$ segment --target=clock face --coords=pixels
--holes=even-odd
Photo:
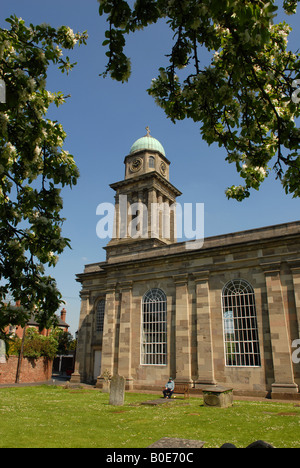
[[[163,176],[166,176],[166,172],[167,172],[166,166],[164,162],[162,162],[160,166],[160,171]]]
[[[135,158],[132,162],[130,166],[131,173],[132,172],[138,172],[141,168],[143,164],[143,162],[141,158]]]

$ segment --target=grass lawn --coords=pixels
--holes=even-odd
[[[240,447],[244,447],[261,438],[277,447],[300,448],[300,407],[294,404],[276,403],[271,401],[257,402],[235,401],[233,407],[225,409],[204,407],[202,398],[190,398],[189,402],[179,399],[169,404],[157,406],[144,406],[139,403],[151,399],[157,399],[157,395],[133,394],[127,392],[124,407],[115,407],[108,404],[109,394],[102,394],[99,390],[79,389],[65,389],[61,387],[39,386],[40,387],[0,388],[0,447],[14,448],[33,447],[77,448],[81,447],[118,448],[144,448],[163,437],[170,437],[194,439],[205,441],[205,448],[219,447],[226,442],[231,442]]]

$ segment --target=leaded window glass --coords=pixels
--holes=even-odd
[[[222,294],[224,337],[226,364],[228,366],[260,366],[261,362],[258,327],[255,300],[255,295],[252,286],[244,280],[233,280],[225,285]]]
[[[144,365],[167,365],[167,299],[165,293],[159,289],[152,289],[144,295],[142,302],[142,316],[141,339],[141,363]]]
[[[100,333],[103,332],[104,321],[105,309],[105,300],[103,299],[98,302],[96,310],[96,332]]]

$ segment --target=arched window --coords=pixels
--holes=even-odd
[[[152,289],[144,295],[142,302],[142,316],[141,339],[141,364],[146,365],[167,365],[167,299],[165,293],[159,289]]]
[[[258,329],[254,291],[251,285],[244,280],[232,280],[226,284],[223,290],[222,296],[224,334],[225,354],[227,366],[260,366],[261,362]]]
[[[101,333],[99,332],[103,332],[104,321],[105,309],[105,300],[103,299],[98,302],[96,309],[96,332]]]
[[[155,158],[152,156],[150,156],[149,159],[149,168],[155,168]]]

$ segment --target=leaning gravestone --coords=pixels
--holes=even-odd
[[[6,346],[4,340],[0,340],[0,364],[6,364]]]
[[[121,376],[117,375],[114,375],[111,380],[110,385],[110,393],[109,404],[112,405],[117,406],[121,406],[124,404],[125,390],[125,378]]]
[[[6,104],[6,85],[4,81],[5,80],[0,79],[0,103],[5,104]]]
[[[176,438],[172,438],[164,437],[147,447],[148,448],[161,448],[165,449],[170,448],[180,448],[184,449],[193,448],[203,448],[205,442],[198,440],[193,440]]]

